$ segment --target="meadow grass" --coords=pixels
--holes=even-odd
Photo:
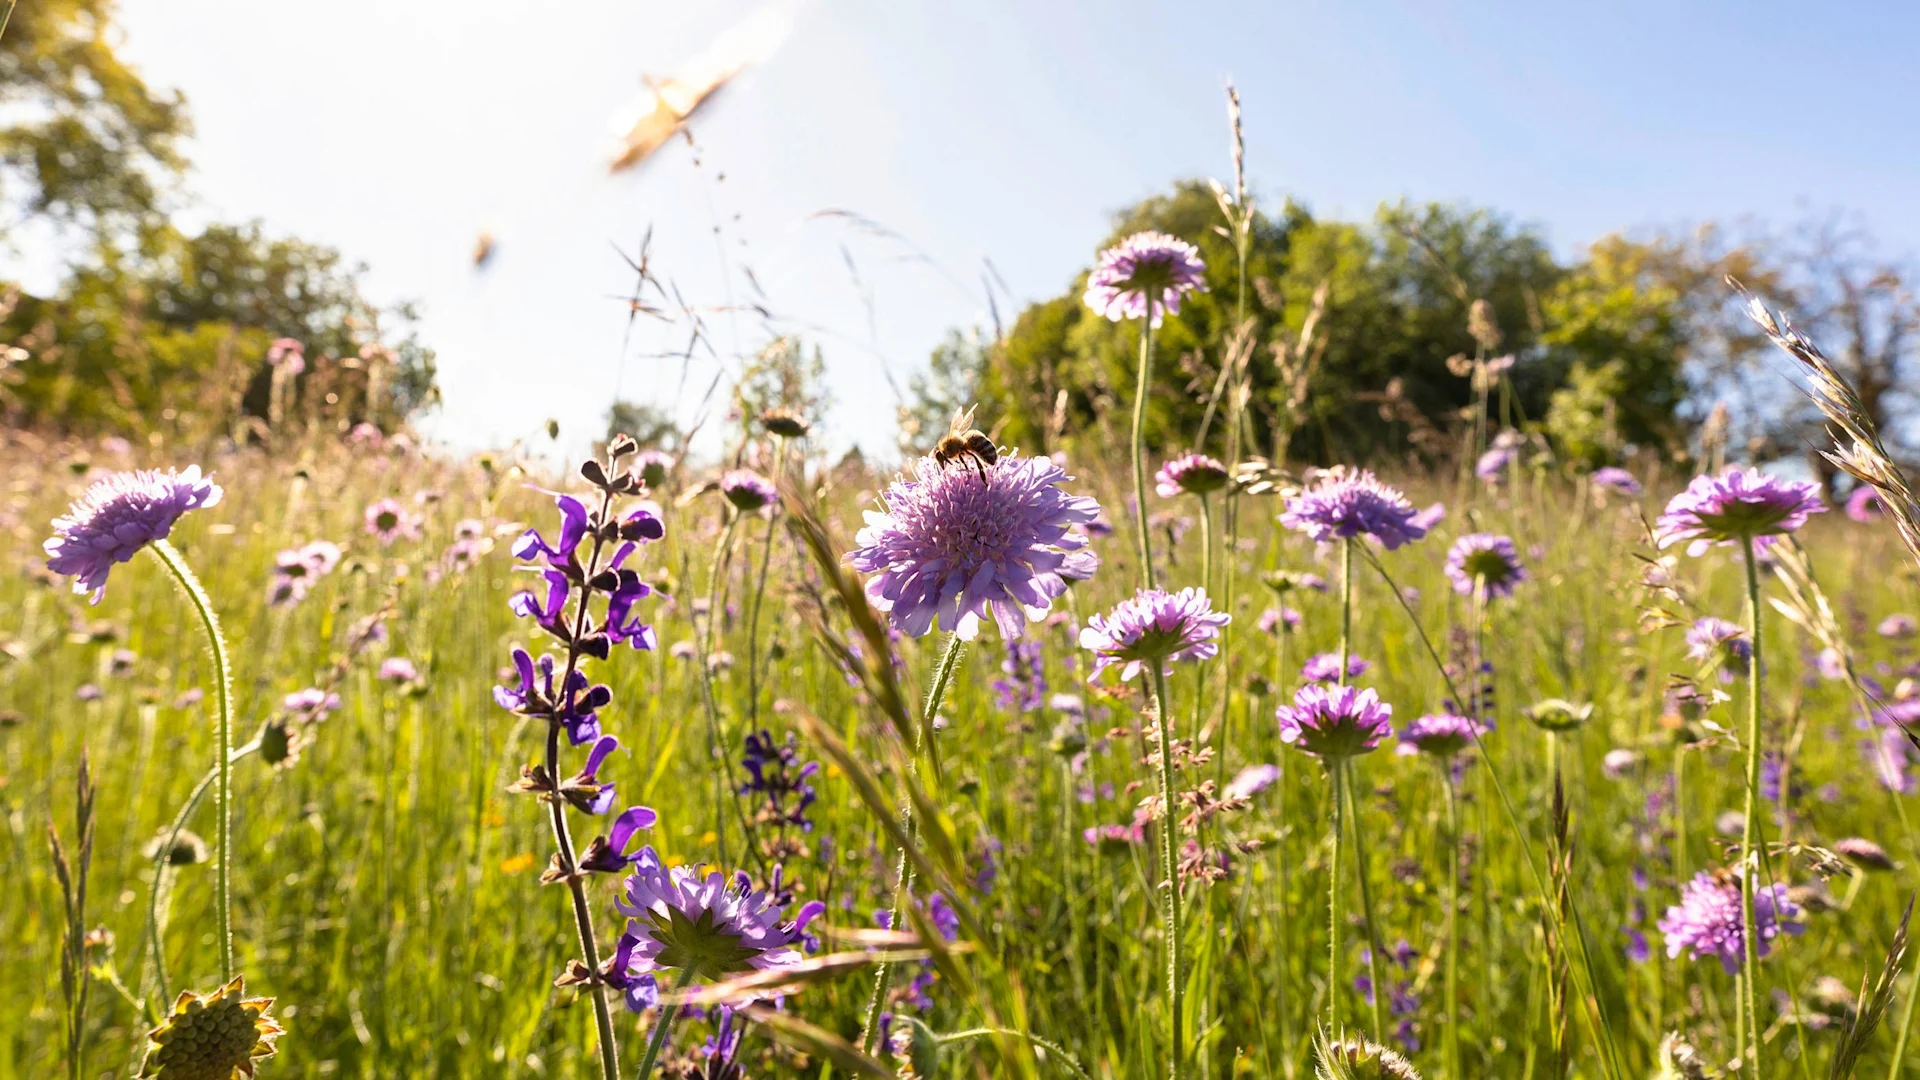
[[[1444,771],[1386,746],[1351,765],[1374,926],[1347,892],[1342,969],[1327,978],[1329,785],[1318,762],[1280,745],[1272,713],[1308,656],[1341,647],[1340,555],[1276,527],[1277,499],[1242,495],[1213,540],[1214,595],[1233,597],[1228,646],[1218,661],[1178,666],[1168,683],[1175,734],[1212,752],[1184,768],[1182,786],[1223,785],[1248,764],[1280,764],[1278,783],[1199,824],[1199,842],[1227,860],[1223,878],[1185,887],[1186,1076],[1311,1077],[1315,1029],[1337,993],[1350,1034],[1371,1036],[1374,1013],[1353,987],[1370,939],[1382,993],[1378,1033],[1430,1077],[1446,1076],[1444,978],[1449,813],[1460,823],[1459,1076],[1651,1076],[1665,1035],[1678,1031],[1711,1063],[1735,1057],[1739,995],[1717,962],[1666,958],[1654,924],[1692,873],[1731,861],[1743,798],[1745,680],[1697,682],[1726,698],[1684,719],[1667,701],[1674,674],[1697,675],[1680,635],[1646,610],[1741,619],[1746,586],[1737,553],[1679,560],[1670,570],[1690,607],[1639,586],[1655,499],[1599,498],[1580,481],[1522,467],[1498,490],[1415,477],[1406,486],[1451,508],[1428,540],[1374,556],[1405,594],[1402,604],[1367,557],[1354,559],[1352,647],[1400,727],[1449,695],[1408,612],[1467,686],[1476,638],[1490,667],[1487,759],[1463,768],[1451,812]],[[530,639],[505,602],[524,583],[505,547],[528,523],[547,528],[552,504],[506,466],[317,445],[201,457],[229,494],[173,534],[224,620],[234,665],[235,743],[249,741],[285,694],[326,680],[358,620],[390,605],[386,640],[345,664],[340,706],[296,761],[275,769],[253,754],[234,765],[234,927],[241,969],[288,1029],[263,1073],[293,1076],[585,1076],[596,1069],[593,1010],[577,990],[551,986],[578,948],[563,898],[537,883],[552,844],[544,814],[505,791],[544,736],[492,701],[511,644]],[[154,979],[142,956],[153,864],[141,851],[175,815],[212,760],[210,660],[170,581],[147,559],[119,567],[97,608],[38,570],[47,525],[106,451],[20,439],[5,447],[0,539],[0,792],[9,888],[0,915],[0,1078],[53,1076],[65,1047],[58,961],[66,928],[45,827],[70,820],[74,771],[84,747],[98,792],[88,922],[112,933],[90,991],[86,1075],[127,1075],[139,1062]],[[1120,529],[1096,543],[1105,565],[1034,628],[1047,686],[1038,709],[1011,708],[994,686],[1008,651],[991,629],[964,651],[939,713],[940,806],[975,877],[966,897],[1005,981],[984,977],[988,956],[959,958],[984,985],[1017,988],[1018,1009],[934,979],[923,1021],[937,1034],[1005,1024],[1008,1011],[1098,1077],[1159,1077],[1168,1062],[1166,970],[1153,843],[1096,848],[1082,830],[1127,822],[1156,783],[1138,683],[1089,681],[1075,627],[1129,594],[1138,572],[1123,514],[1130,461],[1069,454],[1072,489],[1098,495]],[[730,785],[749,730],[798,731],[803,714],[842,738],[890,786],[897,738],[809,627],[807,593],[820,576],[779,518],[742,517],[723,566],[712,727],[703,709],[697,661],[676,655],[722,536],[722,502],[712,494],[675,506],[667,490],[667,538],[645,551],[643,574],[674,595],[645,602],[661,647],[598,665],[624,747],[613,767],[623,800],[660,811],[648,839],[667,860],[752,869]],[[1866,764],[1853,691],[1816,673],[1809,635],[1775,618],[1767,636],[1766,746],[1788,755],[1789,814],[1766,802],[1770,840],[1823,847],[1856,835],[1883,843],[1900,867],[1821,885],[1819,852],[1776,846],[1769,868],[1802,896],[1807,929],[1760,962],[1760,1012],[1770,1076],[1824,1077],[1847,1020],[1830,980],[1851,988],[1880,970],[1920,863],[1906,808]],[[1801,534],[1861,669],[1891,689],[1917,662],[1912,642],[1873,633],[1884,616],[1920,610],[1920,596],[1894,532],[1826,515]],[[894,845],[838,769],[828,768],[786,871],[835,927],[869,928],[892,900]],[[170,989],[218,986],[212,864],[177,868],[165,936]],[[1511,599],[1488,604],[1483,632],[1441,571],[1447,543],[1476,529],[1511,534],[1532,574]],[[786,1012],[857,1044],[873,979],[856,973],[790,995]],[[348,546],[346,561],[297,606],[267,606],[274,552],[316,538]],[[1182,519],[1155,531],[1155,568],[1163,588],[1201,582],[1197,502],[1149,499]],[[816,511],[845,551],[882,477],[815,471]],[[822,1075],[823,1052],[805,1055],[754,1025],[743,1058],[754,1076]],[[949,1042],[948,1075],[1011,1076],[1023,1051],[1003,1038]],[[423,537],[384,546],[362,529],[363,509],[389,495],[424,515]],[[1886,1024],[1859,1057],[1858,1076],[1899,1076],[1892,1051],[1912,983],[1905,977]],[[482,518],[496,548],[463,573],[439,566],[457,519]],[[1055,750],[1058,692],[1084,698],[1090,748],[1083,763]],[[947,639],[941,633],[899,643],[909,693],[924,692]],[[1594,706],[1584,725],[1549,736],[1525,718],[1530,705],[1553,698]],[[1260,577],[1276,569],[1320,573],[1334,587],[1275,596]],[[1304,615],[1298,632],[1274,637],[1255,628],[1262,609],[1282,600]],[[1549,855],[1566,858],[1567,916],[1548,910]],[[422,678],[406,687],[376,677],[381,657],[410,657]],[[617,927],[605,878],[589,882],[604,938]],[[621,1011],[619,1040],[632,1062],[649,1029]],[[1609,778],[1601,759],[1616,748],[1638,751],[1638,763]],[[683,1054],[712,1032],[691,1018],[674,1033]],[[1562,840],[1554,813],[1555,761],[1567,811]],[[1068,1075],[1057,1052],[1041,1052],[1040,1075]],[[1635,929],[1652,943],[1644,961],[1624,952]],[[188,827],[213,836],[210,799]],[[137,463],[193,459],[161,446]]]

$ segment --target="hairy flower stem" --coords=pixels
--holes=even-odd
[[[171,823],[164,841],[158,848],[155,856],[153,885],[150,892],[146,923],[150,955],[154,970],[155,992],[152,1004],[163,1012],[172,998],[166,969],[161,937],[160,917],[163,895],[162,882],[172,852],[189,819],[202,802],[208,790],[216,784],[221,769],[216,767],[209,770],[192,789]],[[229,763],[237,762],[261,748],[257,738],[229,752]]]
[[[1379,977],[1380,940],[1377,933],[1368,875],[1368,866],[1357,780],[1351,759],[1345,759],[1339,765],[1346,773],[1345,786],[1353,834],[1355,871],[1359,880],[1363,915],[1366,926],[1368,976],[1372,987],[1370,1016],[1373,1042],[1384,1043],[1383,1005],[1386,990]]]
[[[1149,296],[1145,298],[1146,312],[1141,325],[1141,342],[1131,432],[1132,467],[1136,504],[1136,519],[1139,547],[1141,588],[1152,589],[1156,584],[1151,555],[1151,539],[1148,515],[1144,437],[1147,401],[1151,386],[1153,355],[1153,299]]]
[[[588,987],[594,1010],[603,1080],[617,1080],[621,1075],[616,1037],[604,985],[600,978],[600,964],[591,908],[585,891],[584,874],[578,867],[566,817],[566,802],[556,794],[548,798],[549,816],[560,869],[570,894],[572,913],[584,962],[594,978]],[[558,686],[570,687],[583,655],[578,643],[586,634],[591,621],[590,600],[592,591],[583,591],[578,602],[568,643],[565,668]],[[550,718],[545,745],[546,774],[556,782],[563,774],[559,764],[561,724]],[[599,571],[605,542],[596,529],[582,580],[591,581]],[[603,494],[596,520],[605,521],[612,510],[614,497],[610,491]]]
[[[935,676],[926,701],[920,724],[916,726],[914,753],[908,767],[910,783],[919,759],[925,751],[927,735],[944,701],[945,695],[964,650],[964,641],[956,634],[951,634],[935,671]],[[891,965],[883,962],[877,965],[874,983],[862,1026],[861,1047],[865,1053],[873,1053],[878,1035],[879,1017],[884,1008],[891,977]],[[900,928],[904,903],[911,893],[912,869],[908,851],[903,848],[899,854],[895,877],[897,884],[890,905],[889,928]],[[911,799],[903,799],[901,812],[905,835],[910,844],[916,842],[918,825]]]
[[[1327,975],[1328,1014],[1327,1031],[1341,1032],[1341,928],[1343,919],[1340,870],[1344,830],[1342,769],[1339,762],[1328,762],[1328,771],[1331,793],[1332,844],[1328,870],[1329,892],[1329,965]]]
[[[1744,952],[1744,1006],[1748,1020],[1748,1035],[1752,1049],[1750,1078],[1762,1080],[1764,1073],[1761,1057],[1761,1026],[1758,1008],[1758,952],[1755,892],[1758,882],[1756,851],[1761,840],[1759,814],[1762,757],[1761,748],[1761,706],[1763,677],[1760,602],[1757,562],[1752,537],[1743,543],[1747,593],[1748,636],[1751,646],[1746,743],[1746,792],[1740,877]],[[1740,1047],[1743,1057],[1748,1047]]]
[[[1348,673],[1352,619],[1352,571],[1353,539],[1346,539],[1342,545],[1342,565],[1341,622],[1338,673],[1338,685],[1345,686],[1348,680]]]
[[[199,615],[213,660],[216,701],[217,746],[214,768],[216,779],[217,844],[216,848],[217,934],[224,980],[231,980],[237,972],[231,921],[231,733],[232,711],[230,684],[231,667],[218,618],[200,581],[165,537],[154,540],[149,547],[175,579]]]
[[[638,1080],[649,1080],[656,1062],[667,1040],[681,1007],[678,1003],[670,1004],[664,1002],[659,1006],[661,1014],[656,1023],[637,1074]],[[686,968],[680,971],[673,988],[676,993],[690,984],[694,973],[692,969]]]
[[[1155,660],[1153,691],[1158,729],[1158,771],[1163,813],[1162,866],[1167,894],[1165,911],[1168,994],[1170,1009],[1169,1078],[1177,1080],[1182,1076],[1185,1056],[1182,1020],[1185,992],[1181,971],[1183,960],[1182,892],[1178,874],[1179,836],[1179,805],[1176,795],[1172,752],[1171,721],[1167,706],[1168,697],[1164,673]]]
[[[1446,790],[1446,810],[1449,847],[1449,861],[1445,886],[1444,932],[1446,949],[1444,979],[1446,1027],[1445,1038],[1445,1058],[1448,1077],[1462,1077],[1458,1023],[1458,960],[1459,948],[1457,918],[1459,901],[1460,843],[1456,786],[1453,775],[1453,762],[1441,763]]]

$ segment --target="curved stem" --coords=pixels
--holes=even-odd
[[[1152,382],[1153,299],[1146,297],[1146,313],[1141,325],[1141,340],[1131,432],[1131,447],[1140,561],[1140,578],[1143,588],[1154,588],[1156,583],[1152,564],[1150,528],[1148,522],[1148,512],[1144,446],[1146,408]]]
[[[1168,993],[1170,1008],[1169,1077],[1176,1080],[1182,1075],[1185,1052],[1182,1036],[1185,988],[1181,973],[1183,953],[1182,898],[1178,872],[1179,834],[1179,805],[1176,797],[1171,741],[1171,717],[1168,711],[1165,676],[1155,660],[1153,691],[1158,722],[1159,784],[1163,808],[1162,866],[1167,894],[1165,913]]]
[[[1328,772],[1331,786],[1332,846],[1328,872],[1329,888],[1329,965],[1327,979],[1328,1005],[1328,1032],[1337,1035],[1341,1030],[1340,985],[1342,912],[1340,882],[1340,867],[1344,832],[1342,770],[1337,762],[1329,762]]]
[[[217,932],[224,980],[231,980],[237,972],[231,921],[231,721],[230,665],[225,642],[210,600],[200,582],[170,542],[161,537],[148,547],[171,573],[199,615],[213,660],[216,695],[217,746],[215,762],[217,819],[216,870],[217,889]]]
[[[638,1080],[648,1080],[680,1010],[680,1005],[661,1003],[661,1015],[657,1021],[637,1074]],[[673,988],[675,992],[683,989],[692,981],[693,969],[682,969]]]
[[[1361,812],[1352,760],[1347,758],[1340,763],[1347,774],[1345,785],[1354,843],[1354,864],[1360,887],[1363,915],[1366,925],[1368,976],[1372,986],[1371,1019],[1373,1042],[1384,1044],[1383,1003],[1387,991],[1380,979],[1379,968],[1380,939],[1377,932],[1368,876],[1368,867]]]
[[[914,758],[909,762],[909,772],[927,749],[927,735],[940,708],[964,650],[964,642],[956,633],[950,637],[936,669],[920,723],[915,730]],[[884,962],[877,965],[874,983],[862,1025],[861,1047],[864,1052],[873,1053],[878,1035],[878,1022],[889,989],[892,965]],[[912,871],[908,852],[904,847],[899,854],[895,878],[897,885],[890,905],[889,928],[898,929],[901,920],[903,903],[910,893],[912,882]],[[917,822],[910,800],[903,800],[901,812],[908,843],[916,842]]]
[[[150,894],[146,923],[149,948],[155,974],[155,1001],[162,1010],[168,1007],[172,997],[166,971],[160,931],[160,910],[163,893],[162,882],[170,855],[187,823],[204,798],[207,791],[216,783],[219,772],[217,767],[208,771],[193,788],[171,823],[165,841],[158,849],[154,863],[154,881]],[[229,762],[236,762],[260,749],[260,741],[256,739],[230,752]]]
[[[1746,737],[1746,790],[1741,869],[1741,897],[1744,932],[1744,1006],[1748,1019],[1748,1036],[1751,1043],[1751,1078],[1762,1080],[1764,1073],[1761,1057],[1761,1027],[1758,1006],[1758,961],[1755,901],[1758,873],[1756,850],[1760,842],[1759,795],[1761,780],[1761,705],[1763,677],[1761,627],[1757,562],[1751,538],[1743,543],[1747,596],[1748,634],[1752,652],[1749,675],[1749,703]]]

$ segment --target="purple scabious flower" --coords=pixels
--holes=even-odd
[[[1423,753],[1442,760],[1447,760],[1473,746],[1478,738],[1487,734],[1488,728],[1472,718],[1450,713],[1422,715],[1397,734],[1400,741],[1397,753],[1404,755]]]
[[[728,502],[743,513],[759,511],[777,500],[779,494],[774,484],[756,472],[741,467],[725,472],[718,481],[719,489]]]
[[[1885,638],[1900,639],[1913,637],[1920,630],[1920,626],[1911,615],[1897,613],[1888,616],[1877,625],[1876,632]]]
[[[1662,549],[1683,541],[1688,543],[1687,554],[1697,556],[1714,544],[1736,544],[1760,537],[1794,532],[1804,525],[1812,514],[1825,511],[1814,483],[1781,480],[1752,468],[1730,468],[1719,476],[1697,476],[1686,489],[1672,498],[1658,520],[1654,536]]]
[[[1083,830],[1083,838],[1092,847],[1104,854],[1123,854],[1144,843],[1145,837],[1145,822],[1137,818],[1127,825],[1112,824],[1092,826]]]
[[[1265,790],[1280,779],[1280,771],[1278,766],[1271,764],[1257,764],[1244,767],[1223,789],[1223,793],[1228,797],[1248,798]]]
[[[1730,874],[1701,871],[1683,889],[1679,903],[1669,907],[1657,926],[1665,938],[1667,956],[1675,959],[1685,953],[1692,959],[1717,958],[1728,975],[1738,974],[1743,966],[1745,945],[1740,884]],[[1756,887],[1754,898],[1757,929],[1756,955],[1768,955],[1773,939],[1783,933],[1800,934],[1805,925],[1792,920],[1802,912],[1788,897],[1787,885]]]
[[[1206,495],[1222,489],[1231,478],[1226,466],[1214,458],[1195,452],[1189,452],[1165,462],[1156,473],[1156,491],[1162,498],[1173,498],[1183,493]]]
[[[387,657],[380,665],[378,676],[381,680],[396,683],[409,683],[418,681],[419,677],[416,666],[410,659],[403,657]]]
[[[1151,316],[1152,326],[1159,326],[1165,314],[1178,314],[1182,296],[1193,291],[1208,291],[1204,276],[1206,267],[1195,246],[1170,235],[1153,231],[1138,232],[1100,253],[1097,264],[1089,275],[1083,300],[1092,311],[1114,322]]]
[[[631,472],[640,478],[643,484],[649,489],[658,489],[664,485],[674,464],[673,456],[657,449],[646,449],[638,452],[631,467]]]
[[[656,971],[671,970],[691,972],[694,977],[714,980],[747,970],[776,968],[800,961],[805,926],[826,909],[820,901],[808,901],[789,919],[769,891],[755,889],[746,874],[738,871],[731,879],[721,872],[696,865],[667,868],[651,845],[640,850],[613,906],[629,920],[616,946],[613,973],[623,984],[629,1007],[637,1012],[657,1002]]]
[[[1315,684],[1303,687],[1296,693],[1293,704],[1280,706],[1276,713],[1281,741],[1315,757],[1335,759],[1355,756],[1375,750],[1382,739],[1391,733],[1391,706],[1382,703],[1374,690]]]
[[[1643,486],[1630,472],[1623,468],[1615,466],[1607,466],[1596,470],[1589,475],[1589,480],[1594,486],[1609,489],[1623,495],[1631,497],[1640,495],[1643,491]]]
[[[1212,611],[1206,590],[1190,587],[1174,593],[1148,588],[1117,604],[1109,613],[1092,615],[1079,637],[1080,645],[1097,654],[1091,678],[1115,664],[1122,665],[1121,679],[1128,680],[1153,665],[1170,672],[1173,662],[1208,659],[1217,654],[1220,628],[1231,622],[1230,614]]]
[[[1515,449],[1504,446],[1494,446],[1482,454],[1476,462],[1474,471],[1477,477],[1486,482],[1496,484],[1500,481],[1508,467],[1513,464],[1517,456]]]
[[[1341,681],[1340,659],[1338,653],[1328,652],[1314,655],[1307,660],[1301,671],[1302,678],[1311,683],[1335,683]],[[1347,660],[1346,676],[1350,679],[1364,674],[1370,667],[1370,662],[1355,655],[1350,654]]]
[[[1445,565],[1445,573],[1452,582],[1456,593],[1472,596],[1478,587],[1485,598],[1503,598],[1511,595],[1518,584],[1527,579],[1528,574],[1510,537],[1487,533],[1474,533],[1460,537],[1449,550]]]
[[[1863,749],[1876,779],[1889,791],[1899,795],[1912,794],[1916,789],[1916,783],[1910,770],[1915,752],[1905,732],[1898,725],[1888,725],[1863,743]]]
[[[1752,647],[1743,630],[1736,624],[1720,618],[1708,616],[1696,620],[1686,633],[1687,655],[1700,664],[1713,664],[1725,679],[1748,673],[1751,662]]]
[[[1869,484],[1861,483],[1850,492],[1844,504],[1844,510],[1847,516],[1857,522],[1870,523],[1884,516],[1884,506],[1878,490]]]
[[[1380,481],[1371,471],[1337,467],[1322,471],[1312,485],[1288,500],[1279,521],[1282,526],[1302,532],[1318,542],[1362,536],[1371,537],[1390,550],[1425,536],[1428,529],[1417,520],[1418,514],[1404,494]]]
[[[1006,456],[987,469],[984,481],[975,468],[947,468],[927,457],[913,464],[914,478],[894,481],[881,496],[885,512],[869,511],[848,561],[856,571],[871,575],[866,594],[896,628],[914,638],[927,634],[936,623],[966,639],[976,635],[981,620],[991,617],[1005,638],[1022,637],[1026,621],[1041,619],[1071,581],[1087,579],[1099,562],[1075,527],[1088,525],[1100,513],[1094,498],[1069,494],[1057,485],[1071,478],[1050,458]]]
[[[73,592],[90,595],[90,603],[98,603],[113,565],[130,561],[143,547],[168,537],[175,522],[188,511],[217,505],[224,491],[193,464],[184,470],[142,470],[114,473],[90,485],[62,516],[52,519],[54,535],[43,543],[50,572],[74,578]]]
[[[412,539],[419,537],[421,521],[419,517],[411,513],[396,499],[384,498],[368,506],[364,513],[364,526],[367,533],[374,536],[384,545],[389,545],[402,538]]]
[[[338,694],[324,691],[318,688],[308,688],[287,694],[283,697],[281,705],[286,712],[307,715],[319,720],[339,707],[341,700]]]
[[[1873,841],[1859,837],[1847,837],[1834,842],[1833,850],[1863,868],[1875,870],[1891,870],[1895,868],[1895,864],[1883,847]]]
[[[1266,608],[1257,620],[1257,628],[1262,632],[1270,635],[1297,630],[1301,624],[1303,617],[1299,611],[1285,605]]]

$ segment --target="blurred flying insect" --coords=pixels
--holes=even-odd
[[[986,468],[995,464],[999,456],[998,448],[988,435],[973,426],[974,408],[970,407],[955,414],[947,434],[943,436],[931,452],[933,459],[943,468],[961,459],[970,459],[984,484],[987,479]]]

